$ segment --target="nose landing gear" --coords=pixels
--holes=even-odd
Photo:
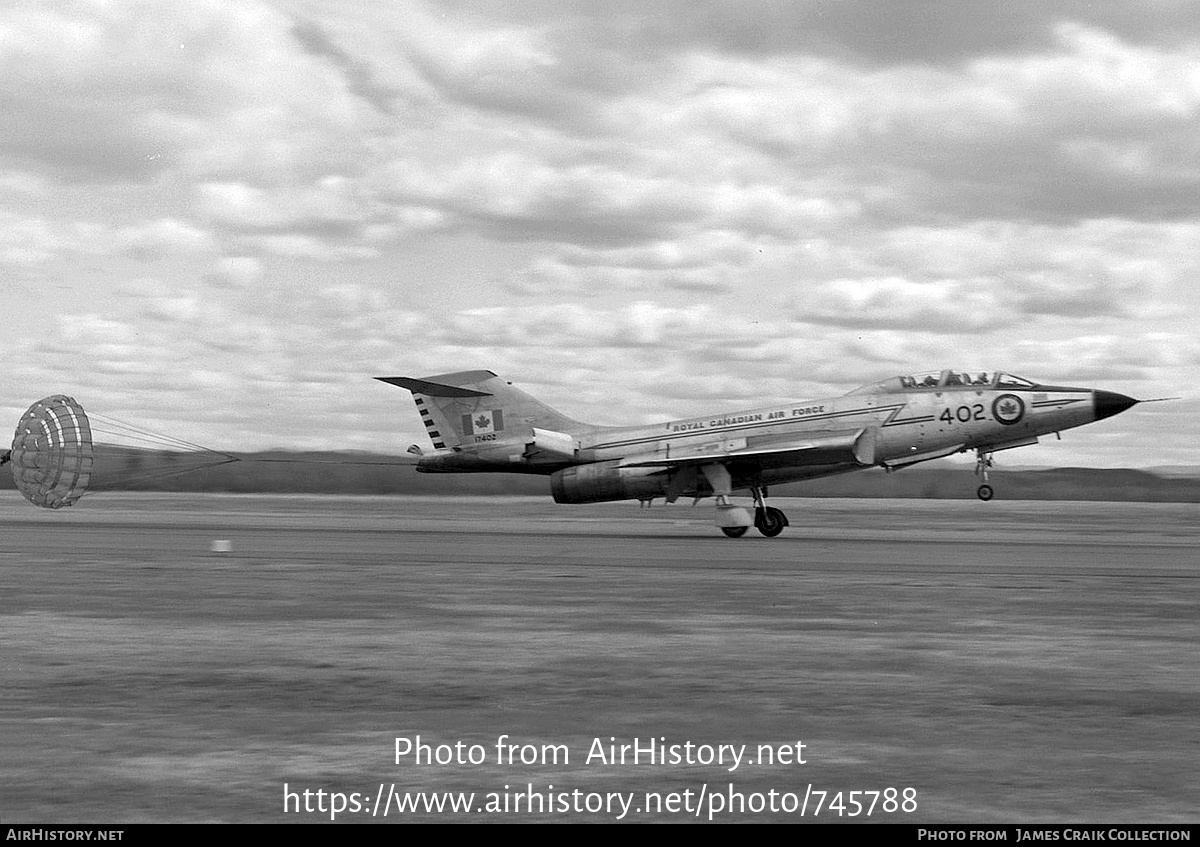
[[[994,491],[988,482],[988,469],[993,466],[992,454],[981,448],[977,450],[977,460],[975,470],[975,475],[982,477],[983,483],[977,488],[977,495],[981,501],[990,501],[994,495]]]

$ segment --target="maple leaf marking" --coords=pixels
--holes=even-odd
[[[481,414],[475,421],[475,427],[482,429],[488,428],[491,424],[491,419],[487,416]]]
[[[1017,406],[1012,400],[1006,400],[1000,404],[1000,410],[1005,417],[1011,417],[1016,415],[1017,411]]]

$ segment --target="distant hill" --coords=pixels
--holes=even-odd
[[[1160,476],[1175,478],[1183,477],[1200,478],[1200,466],[1161,466],[1148,469],[1153,473]]]
[[[1055,468],[1034,470],[993,470],[989,478],[998,498],[1006,500],[1044,500],[1200,502],[1200,477],[1165,477],[1147,471],[1130,469]],[[777,487],[773,493],[823,497],[883,497],[945,499],[973,498],[980,481],[969,468],[927,468],[915,467],[889,474],[880,469]]]
[[[276,451],[237,455],[235,462],[213,454],[141,450],[98,445],[92,490],[153,490],[191,492],[465,495],[549,495],[549,483],[546,477],[515,474],[418,474],[410,457],[352,452],[298,452]],[[1200,475],[1176,475],[1129,469],[1060,468],[993,471],[990,478],[1000,500],[1080,500],[1200,502]],[[930,465],[889,473],[876,469],[772,487],[770,493],[777,496],[955,499],[973,499],[979,481],[969,468]],[[0,472],[0,487],[13,488],[12,478],[6,469]]]

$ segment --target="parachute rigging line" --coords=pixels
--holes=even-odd
[[[181,448],[187,451],[206,452],[236,460],[234,455],[223,451],[217,450],[177,437],[167,435],[145,427],[129,423],[103,414],[93,413],[92,418],[114,428],[94,427],[94,431],[148,443]]]
[[[260,463],[321,464],[344,465],[375,466],[387,466],[406,467],[415,466],[415,462],[409,461],[388,461],[339,459],[335,460],[307,459],[278,458],[274,457],[266,458],[241,456],[238,460],[247,462]]]
[[[113,471],[105,475],[108,481],[93,486],[93,491],[109,491],[126,489],[223,465],[241,461],[240,457],[228,452],[214,449],[179,437],[170,435],[107,415],[93,413],[94,431],[117,440],[112,442],[107,441],[96,444],[103,454],[106,448],[133,450],[124,460],[135,463],[135,467],[124,472]],[[169,449],[164,454],[146,453],[146,448],[139,445],[145,445]],[[140,466],[147,458],[156,459],[161,463],[157,466],[144,469]]]
[[[70,506],[89,493],[140,488],[160,481],[239,462],[308,465],[411,466],[413,462],[406,460],[313,459],[246,455],[219,450],[99,413],[86,414],[80,404],[66,395],[53,395],[35,403],[23,416],[14,437],[12,451],[4,458],[12,462],[14,481],[23,495],[35,505],[54,509]]]

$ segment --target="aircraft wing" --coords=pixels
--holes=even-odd
[[[757,442],[746,439],[732,439],[699,446],[690,450],[645,456],[633,456],[622,462],[621,467],[661,467],[665,469],[712,464],[752,464],[760,468],[811,466],[851,463],[866,466],[875,465],[875,431],[872,427],[853,430],[815,433]]]

